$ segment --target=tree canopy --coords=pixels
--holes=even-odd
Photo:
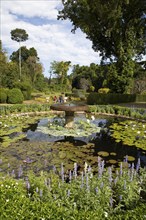
[[[27,40],[28,39],[28,35],[24,29],[19,29],[17,28],[11,31],[11,39],[18,42],[22,42]]]
[[[100,51],[103,58],[119,59],[122,54],[131,49],[132,56],[137,55],[145,53],[146,39],[146,15],[146,5],[145,0],[117,0],[119,1],[111,0],[93,0],[95,1],[87,0],[67,0],[62,2],[64,7],[59,13],[58,19],[68,19],[72,22],[73,26],[72,32],[79,28],[82,30],[93,43],[93,49],[96,51]]]
[[[76,29],[79,28],[86,34],[87,38],[91,40],[94,51],[99,51],[103,61],[105,61],[109,58],[111,62],[116,62],[116,68],[110,72],[111,78],[114,82],[114,84],[118,81],[118,88],[113,87],[113,91],[122,93],[129,92],[131,84],[129,79],[133,76],[134,72],[134,64],[133,59],[137,58],[140,59],[142,54],[145,54],[146,42],[146,5],[145,0],[103,0],[63,0],[63,9],[59,12],[58,19],[64,20],[69,19],[72,23],[73,27],[72,31],[75,32]]]

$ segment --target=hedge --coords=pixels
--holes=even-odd
[[[106,94],[102,94],[94,92],[93,92],[89,94],[87,98],[87,104],[91,105],[98,104],[114,104],[121,103],[138,102],[146,102],[146,95],[127,94],[111,94],[113,93]]]

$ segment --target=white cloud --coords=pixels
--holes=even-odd
[[[19,28],[25,29],[29,36],[29,40],[28,40],[22,44],[28,47],[28,48],[33,47],[37,50],[41,62],[45,68],[45,75],[48,76],[49,67],[51,62],[55,60],[58,61],[64,60],[65,61],[71,60],[73,66],[75,64],[84,65],[88,65],[93,62],[99,63],[99,58],[98,53],[96,53],[92,50],[92,46],[90,41],[86,39],[84,34],[77,30],[76,34],[71,34],[71,24],[67,21],[57,21],[57,8],[60,7],[60,1],[42,0],[29,0],[21,1],[23,0],[15,1],[3,0],[1,3],[2,8],[1,11],[1,36],[2,42],[4,46],[9,53],[9,55],[14,51],[18,49],[18,43],[11,40],[10,33],[12,29]],[[36,18],[37,16],[37,20],[33,20]],[[38,17],[40,18],[38,23]]]

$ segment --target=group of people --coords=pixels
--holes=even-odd
[[[60,97],[54,96],[53,101],[56,103],[63,103],[67,101],[67,97],[66,97],[63,95],[58,96]]]

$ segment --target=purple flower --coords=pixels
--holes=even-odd
[[[108,168],[109,179],[110,185],[112,182],[112,171],[111,167]]]
[[[113,207],[113,199],[114,198],[110,197],[110,206]]]
[[[21,165],[20,164],[18,171],[18,177],[20,178],[23,174],[23,169]]]
[[[68,197],[70,197],[70,189],[68,189],[67,194]]]
[[[44,190],[40,189],[40,197],[44,196],[43,195],[43,191]]]
[[[125,191],[127,187],[126,186],[126,180],[124,180],[124,189]]]
[[[30,186],[30,184],[28,180],[26,180],[26,187],[29,192]]]
[[[115,186],[116,185],[118,180],[118,176],[117,176],[114,181]]]
[[[71,184],[72,176],[72,171],[70,169],[69,174],[69,181]]]
[[[61,163],[61,174],[62,182],[64,182],[64,170],[63,163]]]
[[[104,185],[103,181],[102,183],[101,181],[100,188],[102,189]]]
[[[15,176],[15,170],[12,170],[11,174],[14,178]]]
[[[89,181],[88,174],[87,172],[86,177],[86,187],[87,191],[90,191]]]
[[[77,174],[77,163],[74,163],[74,176],[76,180]]]
[[[120,201],[122,201],[122,195],[120,195],[119,198]]]
[[[121,164],[120,162],[120,176],[122,176],[123,172],[122,162]]]
[[[83,188],[84,184],[84,173],[82,171],[81,176],[81,188]]]
[[[98,187],[96,187],[95,190],[96,194],[98,194]]]

